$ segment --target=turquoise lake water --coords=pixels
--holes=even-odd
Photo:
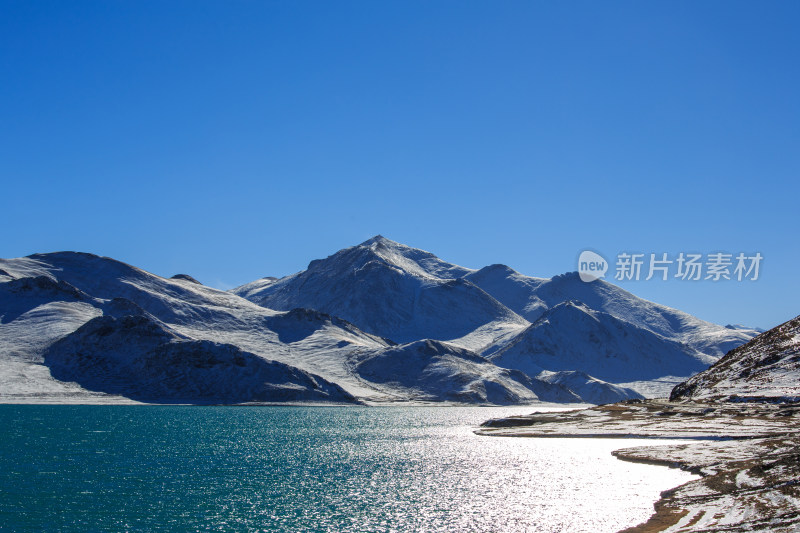
[[[530,412],[531,408],[411,407],[237,407],[0,405],[0,530],[5,531],[437,531],[614,531],[646,520],[660,491],[692,479],[687,473],[660,467],[625,463],[611,457],[609,451],[643,441],[477,437],[471,431],[487,418]]]

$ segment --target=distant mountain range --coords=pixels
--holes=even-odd
[[[378,237],[311,263],[305,271],[282,278],[267,277],[226,292],[210,288],[183,274],[167,279],[115,260],[84,253],[63,252],[0,260],[0,401],[114,401],[117,397],[150,402],[223,403],[270,402],[439,402],[516,404],[540,401],[605,403],[648,395],[666,395],[673,385],[716,362],[726,352],[749,341],[757,332],[740,327],[723,327],[641,299],[605,281],[582,282],[574,272],[549,279],[526,277],[501,264],[473,270],[442,261],[433,254]]]

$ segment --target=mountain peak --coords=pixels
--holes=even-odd
[[[346,258],[350,261],[354,259],[358,262],[377,260],[414,276],[426,279],[454,279],[459,278],[472,271],[472,270],[441,260],[433,253],[397,242],[377,234],[370,239],[356,246],[341,251],[328,258]],[[358,264],[355,268],[360,268],[364,265]]]
[[[359,246],[370,247],[374,245],[382,245],[387,246],[398,245],[399,243],[386,238],[379,234],[361,243]]]
[[[476,274],[480,275],[483,274],[493,273],[505,275],[512,275],[519,274],[518,272],[509,266],[504,264],[495,263],[484,267],[479,270]]]

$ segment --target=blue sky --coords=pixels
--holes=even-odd
[[[211,286],[230,287],[267,275],[282,276],[305,268],[308,262],[380,234],[471,268],[503,262],[526,274],[545,277],[575,269],[578,252],[589,247],[612,259],[621,251],[761,253],[765,259],[757,282],[627,282],[623,286],[638,295],[717,322],[771,327],[798,314],[798,176],[800,165],[800,5],[796,2],[225,2],[194,0],[121,2],[0,1],[0,224],[0,258],[65,249],[108,255],[165,276],[185,271]]]

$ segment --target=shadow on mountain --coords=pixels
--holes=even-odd
[[[152,403],[224,403],[310,401],[355,403],[355,399],[337,385],[286,364],[266,360],[232,345],[185,339],[148,317],[131,315],[118,318],[107,316],[97,317],[53,345],[45,354],[44,361],[55,379],[76,383],[89,390],[123,396],[134,400]]]
[[[0,284],[0,308],[2,312],[0,316],[0,323],[8,323],[38,306],[56,301],[64,301],[68,302],[85,301],[90,299],[87,295],[67,282],[55,280],[46,276],[35,276],[15,279],[5,283]]]

